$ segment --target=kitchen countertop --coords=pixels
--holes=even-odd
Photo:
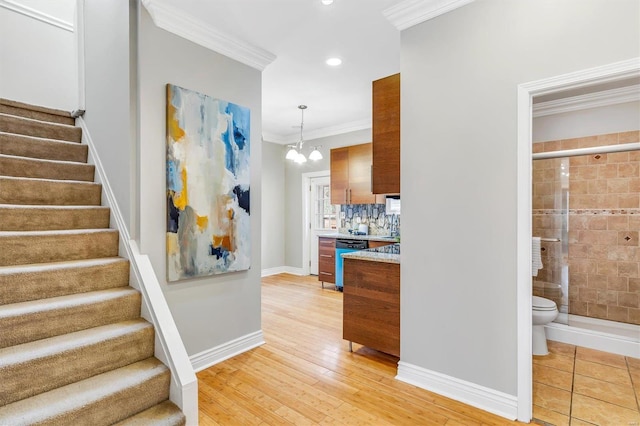
[[[392,245],[352,252],[342,254],[343,259],[351,259],[390,263],[400,264],[400,244],[394,244]]]
[[[348,239],[355,240],[359,240],[376,241],[393,243],[397,242],[395,237],[375,235],[358,235],[339,233],[332,233],[328,234],[317,235],[318,237],[325,238]]]

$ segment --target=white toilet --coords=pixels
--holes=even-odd
[[[558,310],[555,302],[551,300],[537,296],[533,296],[532,309],[533,338],[532,343],[533,355],[548,355],[547,341],[544,326],[554,320],[558,315]]]

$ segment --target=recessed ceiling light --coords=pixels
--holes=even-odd
[[[326,6],[332,4],[334,0],[321,0],[321,3]]]
[[[341,65],[342,61],[340,58],[334,57],[326,60],[326,64],[330,66],[337,66]]]

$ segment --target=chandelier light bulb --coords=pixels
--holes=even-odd
[[[309,159],[313,161],[318,161],[322,159],[323,157],[319,150],[318,151],[318,147],[314,147],[312,152],[309,155]]]
[[[289,160],[294,160],[297,158],[298,154],[297,150],[292,146],[287,153],[285,158]]]

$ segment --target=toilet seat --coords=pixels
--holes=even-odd
[[[552,311],[557,309],[556,303],[551,300],[537,296],[532,296],[532,306],[533,310],[542,311]]]

